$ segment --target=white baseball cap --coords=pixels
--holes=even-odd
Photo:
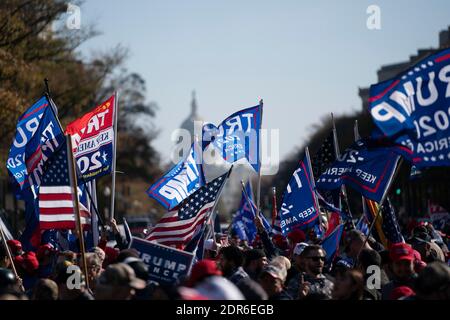
[[[304,242],[299,242],[301,243],[296,244],[295,249],[294,247],[293,254],[296,255],[300,255],[307,246],[308,246],[310,245]]]

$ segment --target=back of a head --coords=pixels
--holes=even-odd
[[[35,285],[34,289],[33,290],[33,300],[40,300],[53,301],[58,299],[58,286],[53,280],[47,279],[39,279]]]
[[[149,279],[148,266],[141,260],[137,258],[131,257],[130,257],[126,259],[122,262],[128,265],[132,268],[135,273],[136,277],[147,282]]]
[[[251,249],[244,252],[244,256],[245,266],[248,266],[251,262],[262,258],[266,256],[263,250],[257,249]]]
[[[358,259],[362,266],[365,271],[368,267],[372,265],[381,266],[382,260],[381,256],[380,255],[377,251],[371,249],[366,248],[362,249]]]
[[[237,286],[238,288],[244,296],[246,300],[251,300],[255,301],[260,300],[267,300],[268,296],[264,289],[262,288],[260,284],[253,280],[249,277],[245,278],[244,278],[238,282]]]
[[[139,258],[139,256],[138,252],[134,249],[125,249],[121,251],[120,252],[117,257],[116,262],[116,263],[120,263],[124,261],[125,259],[130,257]]]
[[[225,247],[220,250],[220,254],[224,256],[226,260],[230,261],[234,263],[236,267],[239,267],[243,265],[244,257],[243,253],[241,249],[235,246],[227,246],[229,247]]]
[[[445,263],[441,262],[432,262],[425,267],[419,274],[416,280],[415,286],[417,294],[422,297],[426,297],[431,295],[440,294],[445,294],[449,295],[450,285],[450,268]],[[446,297],[449,299],[450,295]]]

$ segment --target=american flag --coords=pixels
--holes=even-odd
[[[334,135],[332,130],[329,135],[326,137],[321,146],[312,159],[311,163],[314,176],[316,180],[321,174],[325,172],[328,167],[336,160],[336,154],[334,140]],[[339,190],[330,191],[328,190],[321,190],[320,192],[327,202],[332,204],[336,207],[341,207],[341,202],[339,192]]]
[[[332,131],[323,142],[321,146],[312,159],[311,163],[313,171],[314,177],[317,178],[336,160],[336,156],[334,142],[334,136]]]
[[[39,205],[39,215],[40,227],[42,230],[49,229],[76,229],[75,218],[75,213],[72,195],[72,187],[70,186],[67,155],[67,147],[65,142],[49,161],[46,167],[39,191],[38,201]],[[81,223],[85,227],[91,223],[89,208],[89,199],[87,198],[84,186],[78,187],[78,194],[80,207]]]
[[[381,215],[382,213],[382,229],[390,245],[391,244],[405,242],[400,229],[395,213],[395,212],[393,207],[388,197],[383,205]]]
[[[226,179],[227,173],[221,176],[220,176],[198,190],[180,204],[178,212],[179,212],[179,220],[185,220],[190,219],[197,215],[197,214],[205,204],[210,203],[214,203],[217,195],[222,186]]]
[[[150,232],[147,240],[170,246],[175,246],[179,248],[183,247],[196,235],[201,231],[204,223],[209,217],[209,213],[215,204],[216,198],[228,174],[228,172],[212,181],[195,192],[181,203],[177,208],[178,210],[167,212]]]

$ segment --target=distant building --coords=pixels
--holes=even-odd
[[[182,129],[189,131],[191,136],[191,141],[193,141],[195,128],[194,125],[197,123],[201,125],[203,125],[204,121],[198,114],[198,108],[195,91],[192,91],[191,110],[190,114],[189,115],[182,123],[180,127]],[[180,142],[181,138],[177,141]]]

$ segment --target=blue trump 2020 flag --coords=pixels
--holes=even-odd
[[[349,148],[318,178],[316,185],[318,189],[329,190],[340,188],[342,184],[349,185],[367,198],[379,202],[383,196],[395,170],[399,157],[396,147],[378,146],[377,142],[361,139],[356,142]]]
[[[410,152],[409,160],[418,167],[441,166],[450,166],[450,116],[448,108],[450,104],[450,49],[445,49],[427,57],[394,78],[371,86],[369,102],[369,111],[374,122],[383,135],[391,140],[408,148]]]
[[[198,150],[196,142],[194,143],[185,159],[176,165],[167,173],[147,190],[147,194],[151,197],[155,199],[169,211],[180,204],[184,200],[200,188],[205,185],[205,180],[203,175],[203,171],[200,159],[200,150]]]
[[[259,140],[261,124],[261,118],[262,106],[258,105],[253,107],[242,110],[235,113],[228,117],[220,123],[218,127],[211,124],[207,124],[203,126],[203,148],[205,151],[212,150],[216,150],[221,154],[223,159],[230,164],[245,158],[255,171],[258,171],[260,167],[259,152]]]
[[[14,179],[16,183],[16,197],[25,198],[24,192],[32,185],[39,185],[43,172],[43,166],[47,160],[59,145],[58,138],[62,137],[62,133],[52,108],[50,101],[44,96],[23,113],[19,119],[16,128],[16,134],[10,149],[7,164],[7,168]]]
[[[299,167],[294,172],[283,195],[283,199],[280,212],[280,224],[283,235],[286,236],[292,229],[307,229],[312,227],[317,223],[319,216],[319,210],[315,196],[313,186],[311,165],[306,155],[302,162],[301,160]]]

